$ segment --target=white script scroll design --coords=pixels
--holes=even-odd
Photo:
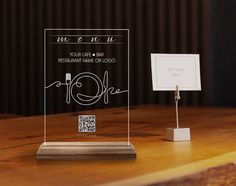
[[[66,74],[66,79],[64,83],[60,81],[56,81],[45,87],[46,89],[52,87],[54,84],[56,87],[65,86],[67,87],[66,96],[66,103],[70,105],[71,99],[71,98],[77,103],[85,106],[92,105],[99,101],[100,100],[102,96],[105,96],[103,100],[105,104],[109,104],[109,94],[113,95],[118,94],[120,94],[128,92],[128,90],[124,90],[116,89],[113,87],[109,87],[108,76],[108,72],[106,71],[105,70],[103,78],[103,82],[96,74],[89,72],[84,72],[77,74],[71,81],[71,74],[69,73]],[[81,88],[82,84],[81,79],[83,79],[84,78],[88,78],[96,83],[97,87],[95,95],[88,95],[80,93],[73,93],[76,87],[77,88]]]

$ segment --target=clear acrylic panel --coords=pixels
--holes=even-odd
[[[99,141],[126,142],[129,144],[129,30],[125,29],[45,29],[44,34],[44,142],[101,142]]]

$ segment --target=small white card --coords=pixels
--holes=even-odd
[[[178,85],[180,91],[181,90],[187,91],[190,90],[201,90],[200,69],[199,58],[199,54],[151,54],[152,81],[153,85],[153,90],[156,91],[172,91],[176,90],[176,85]]]

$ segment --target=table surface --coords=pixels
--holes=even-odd
[[[130,136],[132,144],[136,147],[137,157],[135,160],[108,160],[64,161],[42,161],[36,160],[36,153],[43,140],[43,116],[26,117],[22,117],[0,120],[0,175],[1,185],[91,185],[111,183],[117,185],[124,183],[130,183],[134,184],[137,180],[141,185],[141,180],[145,182],[145,178],[155,179],[156,182],[166,179],[170,179],[179,176],[183,176],[189,173],[193,173],[213,166],[217,166],[224,163],[232,162],[236,161],[236,109],[232,108],[185,107],[180,107],[179,113],[180,123],[181,127],[191,127],[191,142],[171,142],[165,140],[165,132],[166,128],[175,126],[175,106],[137,106],[130,109]],[[127,111],[123,108],[111,108],[107,109],[93,110],[97,117],[101,117],[107,114],[106,121],[102,122],[102,128],[92,140],[111,141],[125,139],[124,132],[126,123],[120,123],[121,128],[117,129],[112,123],[114,117],[124,117]],[[68,131],[65,128],[65,124],[77,118],[76,114],[66,113],[67,114],[50,115],[49,119],[52,124],[48,134],[54,140],[61,140],[57,133],[64,133],[63,140],[67,141],[71,141]],[[81,141],[86,141],[88,138],[81,137]],[[84,111],[83,115],[90,112]],[[132,182],[128,181],[132,178]]]

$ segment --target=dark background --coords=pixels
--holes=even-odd
[[[181,104],[188,105],[231,106],[236,106],[236,87],[234,86],[236,61],[235,55],[236,51],[236,1],[232,0],[224,1],[218,0],[116,0],[20,0],[1,0],[0,5],[0,58],[1,69],[0,74],[1,81],[0,102],[0,112],[13,113],[27,115],[43,114],[43,28],[130,28],[130,90],[130,105],[147,104],[173,104],[173,92],[153,92],[151,81],[150,53],[200,53],[201,59],[202,92],[183,92]]]

